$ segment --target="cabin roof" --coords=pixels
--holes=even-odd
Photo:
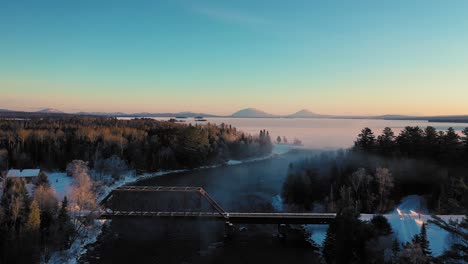
[[[10,169],[7,174],[7,178],[23,178],[34,177],[38,177],[40,173],[40,169],[25,169],[21,170],[17,169]]]

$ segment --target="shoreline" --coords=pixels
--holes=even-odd
[[[162,176],[187,172],[211,169],[226,166],[234,166],[249,163],[262,161],[286,154],[295,149],[304,149],[304,148],[292,145],[274,144],[273,146],[272,153],[266,156],[253,158],[242,160],[228,160],[225,164],[221,164],[208,166],[202,166],[197,168],[191,169],[171,170],[152,173],[146,173],[140,176],[135,177],[133,173],[128,173],[124,178],[107,187],[102,193],[98,195],[97,203],[101,202],[103,198],[107,196],[111,191],[119,187]],[[78,239],[72,244],[68,250],[59,252],[54,252],[49,261],[44,263],[55,264],[64,263],[73,264],[78,263],[81,256],[87,253],[86,247],[98,241],[99,236],[102,232],[103,225],[106,225],[109,220],[99,220],[95,219],[93,224],[89,227],[87,229],[88,234]]]

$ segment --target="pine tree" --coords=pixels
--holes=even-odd
[[[464,154],[468,156],[468,127],[467,127],[462,131],[463,137],[461,139],[463,145],[464,153]]]
[[[432,218],[429,222],[436,225],[450,233],[454,237],[456,242],[452,244],[451,248],[445,252],[441,257],[439,257],[442,261],[446,261],[450,263],[461,263],[465,262],[468,263],[468,215],[465,215],[465,218],[460,222],[456,221],[452,221],[446,222],[438,216],[432,216]]]
[[[391,155],[395,146],[395,137],[394,133],[391,128],[387,127],[386,126],[382,132],[382,135],[378,136],[377,141],[378,144],[380,149],[381,154],[386,155]]]
[[[58,230],[60,238],[59,241],[62,248],[67,248],[69,245],[70,238],[75,232],[75,230],[68,213],[68,200],[66,196],[65,196],[61,204],[61,207],[59,211],[57,221],[58,219]]]
[[[376,141],[375,136],[371,129],[367,127],[363,129],[359,135],[358,134],[358,138],[355,142],[355,147],[360,150],[369,151],[370,151],[374,148]]]
[[[425,224],[424,222],[421,228],[421,232],[419,236],[419,242],[423,251],[423,253],[427,256],[431,256],[432,254],[432,253],[429,246],[429,242],[427,238],[426,222]]]
[[[396,238],[393,242],[392,247],[393,259],[394,261],[392,262],[396,262],[398,255],[400,251],[401,250],[400,245],[397,239]]]
[[[335,250],[336,236],[336,223],[334,222],[329,225],[324,242],[323,249],[323,255],[327,263],[332,263],[333,259],[334,259],[336,254]]]
[[[50,188],[50,182],[48,178],[47,174],[43,173],[45,172],[40,172],[40,173],[34,184],[36,188],[40,186],[44,186],[45,187]]]
[[[278,144],[281,143],[282,140],[280,136],[277,137],[277,142]]]
[[[64,223],[65,223],[70,219],[68,213],[68,200],[66,195],[62,201],[60,211],[59,209],[58,220],[59,224]]]

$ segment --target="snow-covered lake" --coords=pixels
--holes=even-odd
[[[323,118],[319,119],[315,118],[205,118],[208,122],[218,124],[223,123],[233,125],[239,130],[243,131],[250,134],[258,134],[260,130],[264,129],[268,130],[273,140],[276,140],[277,136],[286,137],[290,143],[295,138],[300,139],[305,147],[319,149],[327,149],[346,148],[351,147],[362,128],[367,127],[371,128],[376,134],[380,134],[384,127],[391,127],[397,135],[405,126],[419,126],[421,127],[432,126],[440,130],[446,130],[449,126],[460,132],[463,128],[468,127],[468,123],[442,123],[422,121],[404,120],[385,120],[363,119],[327,119]],[[184,120],[187,123],[198,123],[202,124],[207,122],[197,122],[192,118],[188,118]],[[169,118],[153,118],[159,120],[169,120]],[[130,118],[121,118],[125,120]]]

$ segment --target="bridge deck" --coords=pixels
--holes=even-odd
[[[126,218],[135,218],[142,217],[153,218],[151,217],[164,218],[195,219],[213,221],[228,221],[232,223],[270,224],[327,224],[335,218],[335,214],[325,214],[303,213],[226,213],[225,215],[221,215],[217,212],[153,212],[131,211],[115,211],[111,212],[105,212],[99,217],[103,219]]]
[[[110,193],[101,201],[101,205],[109,210],[103,210],[100,218],[104,219],[125,218],[136,218],[140,217],[155,218],[164,218],[193,219],[213,221],[221,221],[235,223],[270,224],[329,224],[335,218],[335,214],[298,213],[231,213],[227,212],[201,187],[179,187],[157,186],[123,186],[115,189]],[[139,211],[137,207],[129,209],[118,206],[119,200],[118,198],[115,204],[109,206],[108,202],[117,199],[113,196],[127,193],[161,193],[163,192],[169,192],[177,194],[186,193],[195,193],[207,201],[215,212],[200,212],[188,211],[184,212],[176,211]],[[152,210],[172,210],[170,209],[149,209]]]

